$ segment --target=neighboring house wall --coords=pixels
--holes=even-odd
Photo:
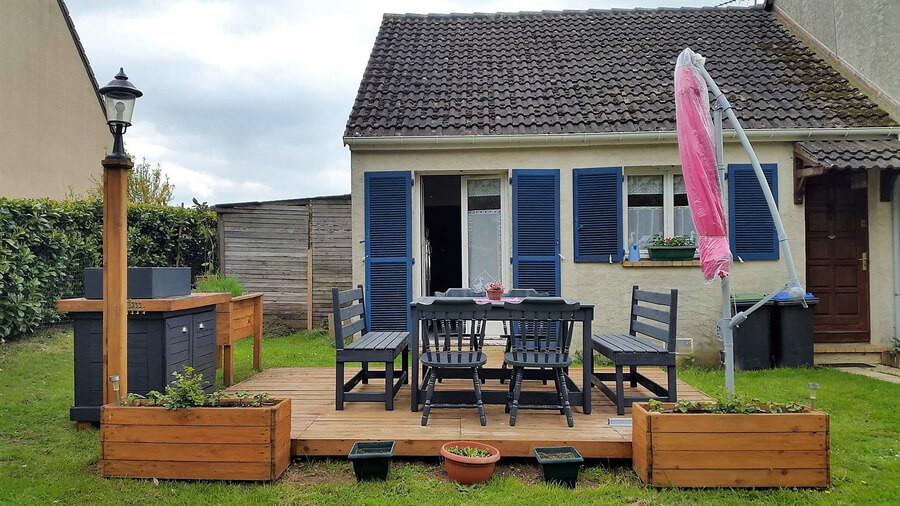
[[[236,277],[244,286],[246,292],[263,292],[265,296],[264,310],[266,314],[279,316],[298,325],[321,326],[331,310],[331,286],[347,289],[351,286],[350,249],[350,197],[217,205],[220,252],[220,270],[226,275]],[[312,276],[312,320],[308,323],[309,277]]]
[[[4,1],[0,18],[0,141],[0,196],[11,198],[63,198],[69,189],[78,194],[83,193],[97,184],[101,170],[100,162],[106,154],[112,140],[91,78],[57,0]]]
[[[637,284],[650,289],[679,288],[679,337],[693,339],[694,352],[699,363],[718,363],[719,344],[716,340],[714,324],[721,316],[721,294],[718,282],[705,284],[698,267],[625,267],[619,263],[575,263],[574,252],[572,168],[623,166],[627,168],[671,166],[680,165],[677,144],[650,145],[624,145],[531,149],[383,151],[354,151],[351,158],[353,214],[353,283],[365,283],[365,236],[364,173],[371,171],[413,171],[413,177],[424,174],[471,174],[529,168],[560,169],[560,226],[561,252],[560,285],[561,295],[596,304],[594,330],[627,331],[631,286]],[[887,345],[893,330],[891,299],[891,242],[883,239],[890,235],[890,204],[878,201],[878,171],[871,171],[869,185],[872,344]],[[761,162],[778,164],[778,201],[801,282],[805,281],[805,229],[804,206],[793,204],[793,142],[767,143],[758,142],[754,146]],[[781,260],[736,261],[734,267],[734,291],[768,293],[788,279],[782,254]],[[412,250],[415,261],[412,270],[413,298],[422,295],[420,185],[417,179],[412,189]],[[726,163],[747,163],[747,157],[739,144],[729,143],[726,147]],[[505,244],[510,245],[511,215],[506,213]],[[511,280],[511,267],[506,263],[503,282]]]
[[[896,104],[900,103],[900,63],[895,52],[900,45],[900,3],[896,0],[841,0],[836,2],[821,0],[776,0],[775,7],[824,46],[829,51],[877,87]]]

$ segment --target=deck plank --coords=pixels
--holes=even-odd
[[[436,456],[442,444],[453,439],[477,440],[497,446],[504,456],[530,456],[532,447],[569,445],[574,446],[587,458],[631,458],[631,427],[611,427],[608,423],[609,417],[617,417],[614,404],[597,390],[592,397],[593,413],[585,416],[580,407],[573,407],[575,426],[568,429],[564,416],[555,411],[520,409],[516,427],[510,427],[502,405],[485,406],[488,425],[481,427],[476,409],[433,409],[426,427],[421,426],[421,412],[409,412],[410,386],[404,386],[396,396],[394,411],[385,411],[383,403],[346,402],[344,411],[334,410],[334,368],[271,368],[231,387],[227,391],[267,392],[273,397],[288,397],[292,399],[292,455],[342,456],[348,453],[354,442],[361,440],[396,440],[395,454],[406,456]],[[707,395],[679,380],[679,398],[695,400],[709,399]],[[437,389],[471,388],[470,380],[445,380]],[[381,391],[384,380],[372,379],[369,385],[360,385],[355,391]],[[644,374],[661,382],[666,375],[662,369],[644,368]],[[489,380],[482,389],[506,391],[507,386]],[[553,390],[553,385],[543,386],[537,381],[526,382],[525,388]],[[581,369],[572,369],[569,374],[578,381],[581,377]],[[639,388],[629,389],[629,395],[644,389]],[[348,370],[345,380],[354,373]],[[631,416],[629,407],[625,416]]]

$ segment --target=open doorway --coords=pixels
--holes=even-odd
[[[430,296],[436,291],[444,291],[449,288],[461,286],[462,272],[461,186],[461,176],[425,176],[421,178],[423,190],[424,258],[425,295]]]

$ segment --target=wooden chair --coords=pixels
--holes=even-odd
[[[629,334],[596,334],[592,336],[592,350],[597,351],[612,360],[615,366],[615,373],[594,373],[592,354],[586,356],[586,365],[591,367],[592,383],[616,403],[618,415],[624,415],[624,410],[635,402],[644,402],[651,399],[673,402],[677,401],[676,365],[677,289],[672,289],[668,294],[640,290],[633,285]],[[637,366],[662,366],[667,368],[668,389],[637,372]],[[655,396],[624,397],[624,380],[629,380],[631,388],[640,384],[652,392]],[[615,380],[615,392],[602,382]],[[629,373],[623,373],[623,366],[629,366]]]
[[[340,291],[336,288],[332,288],[333,302],[333,319],[335,330],[336,366],[336,390],[335,405],[337,410],[343,410],[344,401],[385,402],[385,410],[393,410],[394,397],[404,383],[408,383],[409,332],[403,331],[387,332],[367,332],[364,290],[361,284],[355,289]],[[384,393],[364,392],[350,392],[360,382],[367,385],[369,378],[385,378]],[[361,370],[348,381],[344,382],[344,366],[345,362],[361,362]],[[394,360],[402,353],[402,370],[399,378],[394,382]],[[385,371],[370,371],[367,365],[371,362],[384,362]],[[353,342],[345,345],[345,340],[360,334]],[[346,325],[342,323],[347,320],[354,320]]]
[[[529,288],[513,288],[502,294],[502,298],[511,298],[516,297],[520,298],[531,297],[545,297],[549,296],[549,292],[538,292],[537,290]],[[509,352],[510,350],[511,338],[509,329],[506,321],[504,319],[503,324],[503,334],[500,336],[506,340],[504,353]],[[508,364],[504,361],[501,368],[505,371],[508,369]],[[501,385],[505,383],[506,377],[502,376],[500,380]],[[542,380],[542,381],[545,386],[547,383],[546,379]]]
[[[479,375],[478,370],[486,364],[487,359],[482,350],[484,338],[487,312],[491,305],[486,302],[474,302],[469,298],[461,297],[457,298],[449,297],[435,300],[430,304],[423,304],[420,309],[423,331],[422,342],[423,348],[419,359],[424,368],[423,380],[428,384],[421,424],[426,425],[432,407],[447,408],[477,407],[481,425],[486,425]],[[439,404],[432,403],[435,385],[447,369],[466,369],[470,371],[474,386],[474,406],[469,399],[460,399]]]
[[[527,297],[519,302],[506,302],[503,308],[509,312],[511,343],[510,351],[504,354],[504,359],[513,369],[508,395],[507,408],[510,414],[509,425],[514,427],[519,408],[558,409],[565,415],[569,428],[574,426],[565,373],[572,361],[569,355],[569,351],[575,320],[575,311],[581,308],[579,303],[556,297]],[[538,368],[551,371],[556,388],[558,400],[557,404],[535,405],[520,405],[519,401],[526,368]]]

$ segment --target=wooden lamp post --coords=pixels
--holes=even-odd
[[[123,135],[131,122],[135,100],[143,95],[129,80],[121,67],[114,79],[98,91],[103,95],[109,128],[114,137],[113,151],[103,160],[103,329],[103,377],[109,380],[103,382],[103,393],[104,403],[118,402],[127,392],[127,208],[128,171],[134,164],[124,150]]]

